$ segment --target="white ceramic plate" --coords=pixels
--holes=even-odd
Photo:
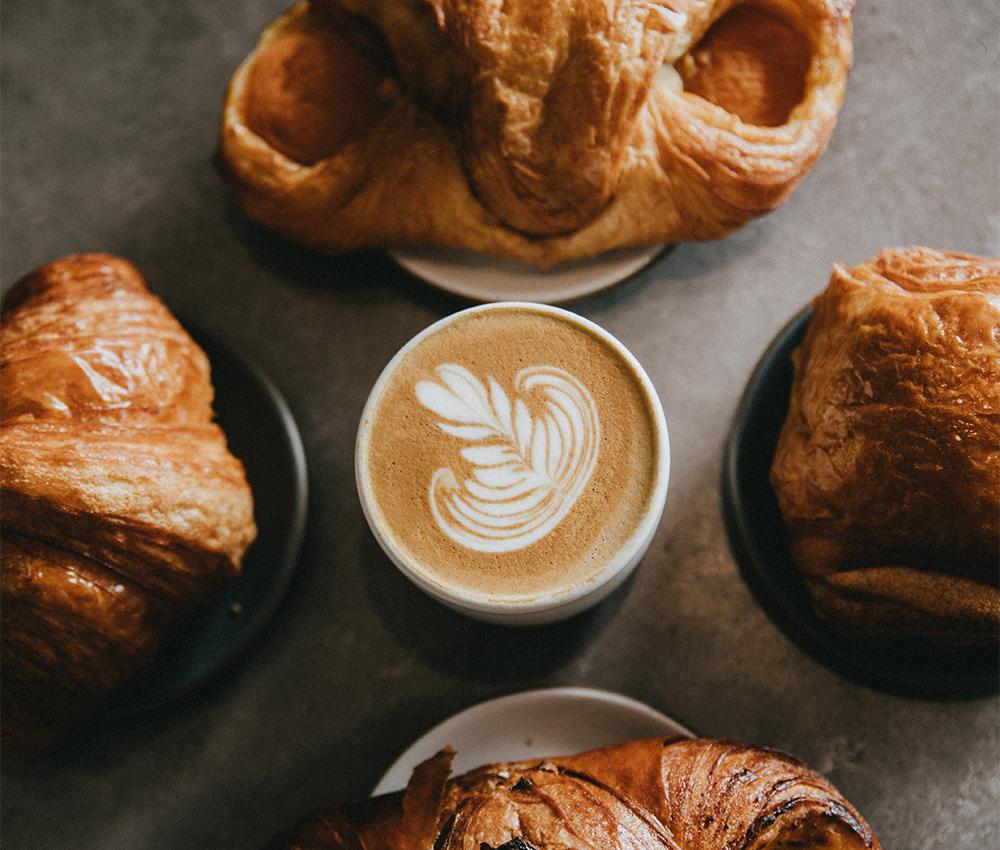
[[[496,260],[482,255],[462,250],[430,247],[391,250],[388,254],[408,272],[450,293],[483,302],[513,300],[546,303],[560,303],[593,294],[620,282],[642,270],[666,250],[664,245],[611,251],[591,259],[571,262],[549,270],[539,270],[523,264]]]
[[[452,773],[458,774],[488,763],[571,754],[636,738],[693,734],[677,722],[646,705],[617,693],[587,688],[566,687],[522,692],[484,702],[454,715],[428,732],[407,749],[385,773],[373,791],[373,796],[405,788],[414,766],[449,745],[457,751]]]

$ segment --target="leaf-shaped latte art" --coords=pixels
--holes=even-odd
[[[428,493],[431,510],[440,529],[454,541],[475,551],[495,553],[516,551],[542,539],[558,525],[575,504],[595,469],[600,446],[600,424],[594,400],[584,385],[567,371],[546,365],[523,369],[516,375],[514,404],[499,383],[490,376],[485,383],[463,366],[445,363],[435,370],[440,381],[419,381],[414,389],[419,402],[442,419],[436,425],[447,434],[471,444],[460,450],[461,457],[472,466],[472,475],[460,484],[450,467],[438,468],[432,476]],[[544,400],[534,417],[521,395],[538,392]]]

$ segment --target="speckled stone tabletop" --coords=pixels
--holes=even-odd
[[[34,266],[68,253],[101,249],[133,259],[167,303],[257,362],[283,390],[303,433],[310,471],[310,520],[299,570],[277,618],[233,671],[177,708],[121,727],[99,726],[39,764],[3,768],[2,824],[4,848],[253,848],[306,811],[367,793],[387,766],[417,735],[456,711],[492,696],[545,685],[586,684],[638,697],[702,734],[734,737],[791,751],[825,773],[865,814],[888,850],[982,850],[1000,845],[1000,704],[996,698],[938,701],[891,696],[844,679],[805,655],[767,619],[743,582],[728,548],[720,511],[719,479],[723,443],[742,389],[759,354],[782,325],[825,284],[832,261],[860,262],[888,244],[924,244],[1000,255],[1000,8],[993,0],[860,2],[855,19],[855,65],[838,128],[817,167],[782,208],[721,242],[681,245],[631,282],[573,307],[622,339],[645,365],[665,405],[673,450],[670,492],[663,522],[637,575],[603,605],[577,620],[537,631],[509,631],[479,625],[442,610],[405,581],[383,556],[365,525],[353,482],[353,441],[364,398],[386,361],[419,329],[465,305],[410,279],[377,251],[333,260],[288,246],[246,223],[210,164],[226,79],[282,5],[281,0],[67,2],[6,0],[2,20],[2,281],[5,288]]]

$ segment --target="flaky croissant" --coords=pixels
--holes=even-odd
[[[451,753],[441,753],[416,768],[405,792],[378,797],[333,814],[312,817],[270,845],[271,850],[498,850],[786,850],[805,847],[827,850],[878,850],[880,844],[858,812],[823,778],[799,762],[780,753],[726,741],[699,739],[649,739],[623,743],[573,756],[486,766],[449,780]]]
[[[316,0],[301,2],[269,27],[230,81],[222,119],[219,159],[250,217],[300,243],[331,252],[418,243],[465,248],[544,267],[620,247],[719,237],[781,204],[825,148],[835,123],[851,59],[851,0],[624,0],[612,4],[599,0]]]
[[[1000,538],[1000,260],[922,248],[888,250],[853,268],[835,265],[828,289],[816,299],[805,339],[793,355],[795,374],[790,403],[771,471],[771,481],[790,532],[792,557],[804,574],[819,612],[851,632],[919,638],[946,644],[996,644],[1000,630],[1000,592],[997,587]]]
[[[2,391],[0,414],[0,498],[2,502],[2,732],[4,755],[34,755],[49,746],[127,677],[149,662],[167,626],[238,572],[242,555],[256,535],[251,494],[241,463],[229,453],[223,433],[213,421],[208,359],[128,262],[105,254],[71,256],[41,267],[22,279],[5,298],[0,326]]]

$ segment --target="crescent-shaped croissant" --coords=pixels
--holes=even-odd
[[[851,268],[835,265],[827,290],[815,299],[806,337],[793,355],[795,373],[789,408],[773,462],[770,478],[790,533],[791,554],[804,575],[819,613],[853,633],[920,638],[943,644],[996,645],[1000,631],[1000,591],[997,586],[1000,557],[1000,260],[923,248],[885,250],[873,259]]]
[[[33,755],[47,748],[119,683],[149,662],[167,626],[238,572],[242,555],[256,535],[251,494],[241,463],[228,452],[224,435],[213,419],[208,359],[165,307],[147,289],[136,267],[113,256],[90,254],[64,258],[33,271],[14,287],[3,304],[0,363],[3,391],[0,412],[0,497],[2,501],[2,730],[4,755]]]
[[[451,752],[442,753],[417,767],[405,792],[378,797],[332,814],[311,817],[270,845],[270,850],[501,850],[790,850],[878,850],[880,845],[861,815],[826,780],[794,759],[777,752],[725,741],[701,739],[647,739],[620,744],[573,756],[486,766],[448,780]]]
[[[850,65],[852,0],[555,0],[316,0],[301,2],[268,28],[230,82],[222,118],[219,160],[250,217],[298,242],[328,251],[419,243],[461,247],[544,267],[614,248],[719,237],[781,204],[823,151],[832,133]]]

